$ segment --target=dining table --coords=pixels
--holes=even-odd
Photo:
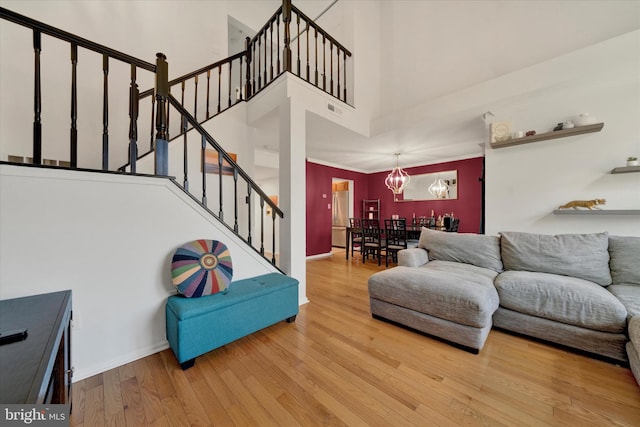
[[[423,227],[417,225],[415,226],[407,226],[406,231],[407,229],[407,239],[414,240],[419,240],[421,232]],[[351,240],[351,232],[360,232],[363,230],[359,227],[346,227],[346,259],[349,259]],[[380,230],[384,233],[384,228]]]

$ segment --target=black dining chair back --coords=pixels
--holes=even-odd
[[[362,252],[362,242],[363,238],[361,220],[360,218],[349,218],[350,236],[351,256],[353,257],[356,246],[358,247],[357,251]]]
[[[388,268],[389,257],[391,257],[393,262],[397,262],[397,255],[400,250],[407,249],[407,238],[406,219],[385,219],[385,263]]]
[[[370,256],[378,258],[378,266],[381,262],[382,249],[384,246],[384,242],[382,238],[382,230],[380,228],[379,220],[375,219],[362,219],[361,221],[363,242],[362,251],[363,264]]]

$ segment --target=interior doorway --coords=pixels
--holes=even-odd
[[[353,216],[354,209],[353,186],[353,181],[346,179],[334,177],[332,180],[332,228],[331,232],[332,240],[332,253],[335,248],[345,248],[347,235],[346,230],[349,224],[349,218]]]

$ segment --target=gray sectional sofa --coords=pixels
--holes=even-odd
[[[481,351],[492,326],[584,351],[609,360],[628,363],[640,384],[640,237],[611,236],[606,233],[549,235],[505,231],[498,236],[448,233],[423,228],[418,248],[401,251],[398,256],[398,266],[372,275],[368,282],[371,310],[374,317],[392,321],[464,347],[475,352]]]

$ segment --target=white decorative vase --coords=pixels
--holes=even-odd
[[[626,160],[628,161],[626,163],[628,167],[634,166],[638,166],[639,165],[638,160]]]
[[[588,113],[581,113],[577,118],[573,120],[574,125],[577,126],[582,126],[589,125],[597,123],[597,119],[593,116],[592,116]]]

